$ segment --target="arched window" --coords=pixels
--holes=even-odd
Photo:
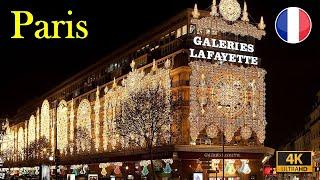
[[[17,140],[18,144],[18,151],[21,158],[23,158],[24,142],[24,130],[21,126],[18,131],[18,142]]]
[[[68,119],[68,113],[67,102],[64,100],[62,100],[59,104],[57,110],[57,146],[58,148],[62,153],[65,152],[68,145],[68,125],[67,127]]]
[[[87,151],[91,149],[91,137],[92,139],[91,132],[91,107],[90,103],[87,99],[83,99],[80,103],[77,112],[77,120],[76,133],[77,151]]]
[[[40,136],[41,136],[45,137],[49,142],[50,138],[49,134],[50,132],[50,106],[48,100],[44,100],[44,101],[41,108],[41,122],[40,124],[41,128],[40,126],[41,131],[40,132]]]
[[[36,138],[35,130],[36,131],[35,123],[35,119],[34,115],[31,115],[30,120],[29,118],[28,129],[28,142],[29,146],[32,142],[34,142]]]

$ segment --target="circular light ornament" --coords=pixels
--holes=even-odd
[[[242,138],[246,140],[250,138],[252,134],[252,132],[250,128],[251,127],[245,126],[241,128],[241,134]]]
[[[238,0],[221,0],[221,1],[219,5],[219,9],[220,13],[223,17],[225,20],[230,21],[235,21],[240,17],[241,13],[241,9],[240,4],[236,1]]]
[[[211,126],[207,127],[207,135],[212,138],[215,138],[217,136],[218,132],[218,128],[214,125],[209,125]]]

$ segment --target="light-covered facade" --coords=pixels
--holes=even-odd
[[[196,6],[181,13],[153,31],[109,56],[63,83],[41,98],[20,109],[7,131],[6,137],[1,149],[6,159],[5,165],[12,167],[33,167],[43,163],[51,164],[47,159],[51,156],[59,156],[59,162],[69,173],[84,164],[90,165],[91,171],[105,176],[109,170],[120,176],[125,169],[118,168],[125,165],[147,174],[150,156],[145,148],[148,144],[142,135],[131,134],[135,121],[122,121],[128,124],[129,131],[119,130],[119,117],[124,117],[124,104],[136,93],[158,85],[164,95],[163,103],[166,109],[161,112],[166,117],[155,136],[156,140],[151,143],[155,151],[152,155],[157,167],[164,167],[163,171],[173,177],[191,178],[193,172],[202,172],[204,176],[212,178],[212,169],[221,169],[216,176],[222,177],[222,159],[225,160],[226,177],[238,179],[253,177],[261,180],[262,159],[273,155],[273,149],[264,146],[266,120],[265,115],[265,84],[264,79],[266,71],[259,66],[260,59],[254,57],[254,52],[237,52],[237,45],[254,47],[256,40],[260,40],[265,35],[263,17],[258,25],[253,25],[249,21],[246,3],[241,9],[237,0],[222,0],[219,7],[214,0],[211,11],[199,11]],[[228,52],[231,58],[228,62],[215,54],[215,61],[200,57],[190,57],[190,49],[200,50],[205,47],[193,44],[195,36],[214,38],[221,43],[229,42],[230,48],[222,48],[210,47],[205,50],[221,50],[222,57]],[[232,59],[232,53],[239,53],[237,62]],[[123,132],[131,135],[123,137]],[[222,143],[225,147],[222,155]],[[146,136],[150,136],[147,131]]]

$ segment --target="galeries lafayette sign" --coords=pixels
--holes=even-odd
[[[227,62],[243,64],[252,65],[258,65],[258,57],[242,54],[245,53],[253,53],[254,51],[254,45],[241,42],[238,42],[226,40],[219,40],[211,38],[204,38],[199,36],[195,36],[193,39],[193,44],[197,46],[201,46],[203,48],[210,48],[221,49],[221,51],[218,51],[199,49],[190,48],[190,57],[193,58],[212,60],[219,61],[220,63]],[[240,53],[236,53],[222,52],[224,49],[224,51],[228,50],[234,52],[232,51],[237,51]]]

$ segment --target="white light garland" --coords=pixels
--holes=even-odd
[[[60,151],[62,154],[66,154],[67,149],[68,145],[68,125],[67,127],[68,119],[68,112],[67,103],[65,100],[61,100],[58,106],[57,111],[57,139],[58,139],[57,143],[57,147]]]
[[[90,103],[88,99],[83,99],[80,103],[77,112],[77,130],[76,134],[77,140],[76,138],[77,149],[78,153],[81,149],[81,151],[90,151],[91,147],[91,128],[91,107]]]
[[[240,17],[241,13],[241,9],[240,4],[236,1],[238,0],[221,0],[219,5],[219,9],[220,13],[223,17],[225,19],[229,21],[235,21]]]
[[[31,116],[28,123],[28,145],[29,145],[36,140],[36,120],[34,116],[35,115],[31,115]]]
[[[69,149],[70,147],[70,152],[72,155],[74,148],[73,150],[74,146],[73,148],[74,142],[74,121],[75,117],[74,108],[74,102],[72,98],[70,105],[70,121],[69,123],[70,127],[69,131],[70,129],[70,137],[68,138],[70,138],[69,142],[70,140],[70,144]]]
[[[18,137],[17,142],[18,142],[17,146],[18,144],[18,150],[19,156],[22,160],[24,157],[24,151],[23,153],[24,149],[24,131],[23,127],[19,127],[18,132]]]
[[[211,30],[211,32],[215,33],[219,32],[224,33],[231,33],[236,35],[245,36],[250,36],[255,38],[259,40],[264,36],[266,35],[266,32],[263,30],[265,25],[263,26],[264,25],[258,26],[261,28],[258,28],[255,26],[249,23],[242,21],[237,21],[231,24],[230,24],[221,18],[217,17],[213,17],[211,16],[209,17],[204,17],[200,19],[193,19],[192,18],[191,23],[196,25],[197,33],[198,34],[205,34],[207,30]]]
[[[42,136],[49,140],[50,138],[50,106],[48,100],[44,100],[42,104],[41,111],[40,129],[40,136]]]
[[[96,97],[94,109],[95,115],[95,119],[94,123],[95,127],[94,126],[95,134],[95,148],[97,152],[99,149],[100,135],[99,137],[100,129],[100,99],[99,95],[100,95],[99,85],[96,90]]]

